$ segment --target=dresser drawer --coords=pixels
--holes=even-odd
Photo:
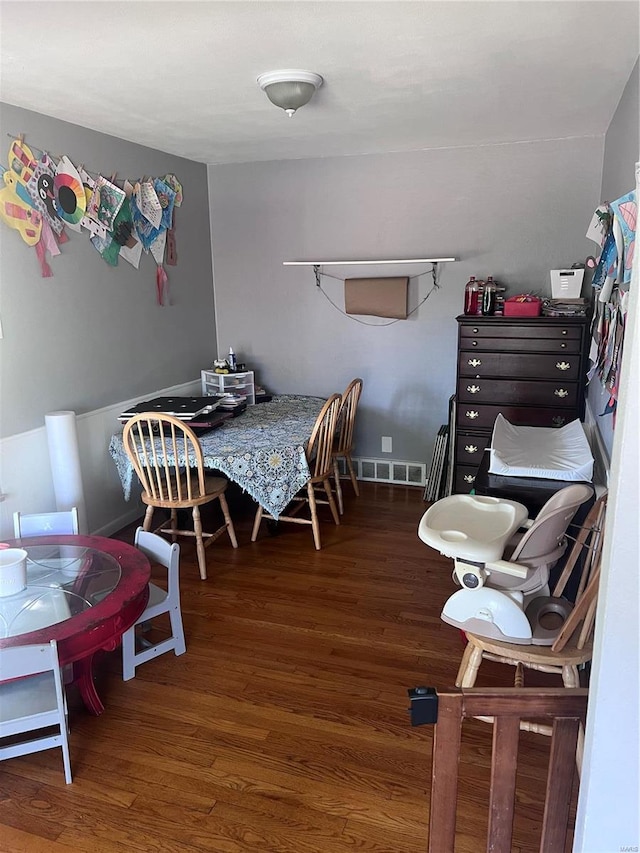
[[[578,382],[565,382],[561,379],[555,382],[511,379],[491,379],[459,378],[457,396],[460,405],[480,403],[544,406],[555,406],[563,408],[575,408],[578,403]]]
[[[492,322],[484,322],[480,320],[476,323],[460,324],[460,334],[461,342],[468,338],[491,338],[496,341],[504,339],[516,339],[520,342],[529,339],[535,339],[546,338],[564,340],[581,340],[583,325],[572,325],[563,323],[547,322],[538,320],[528,324],[520,324],[500,319]]]
[[[553,379],[557,378],[578,380],[581,360],[579,353],[559,357],[552,355],[492,352],[488,353],[462,351],[459,356],[458,371],[460,376],[470,376],[481,378],[490,376],[497,377],[503,376],[536,379]]]
[[[546,352],[561,355],[572,353],[577,354],[581,353],[582,341],[578,338],[529,338],[523,339],[503,337],[501,338],[473,336],[461,338],[460,343],[460,349],[484,352],[516,352],[520,353],[537,352]]]
[[[478,466],[480,463],[485,450],[490,444],[491,437],[489,433],[479,434],[461,433],[459,432],[456,437],[455,461],[457,465],[470,466]]]
[[[559,408],[509,405],[487,405],[458,401],[456,409],[456,423],[460,430],[472,428],[477,429],[493,429],[496,416],[499,412],[512,424],[520,426],[557,427],[563,426],[579,417],[579,412],[575,409],[559,410]]]
[[[476,477],[477,469],[476,467],[457,466],[455,471],[454,482],[454,493],[469,493],[474,487]]]

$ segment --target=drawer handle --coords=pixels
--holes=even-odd
[[[476,347],[478,344],[478,342],[474,340],[471,345],[474,347]]]
[[[472,394],[475,394],[481,391],[481,390],[480,386],[474,385],[469,385],[471,386],[467,386],[467,391]]]
[[[475,328],[471,331],[475,334],[478,334],[479,333],[479,329],[477,328]]]
[[[465,451],[470,454],[474,454],[478,451],[478,447],[473,445],[466,445],[464,448]]]
[[[566,348],[566,343],[562,342],[564,343],[561,343],[560,347],[562,348]]]
[[[475,419],[479,417],[479,413],[476,411],[471,410],[465,412],[465,416],[470,419]]]
[[[566,418],[561,416],[556,416],[552,419],[552,423],[556,426],[561,426],[565,424],[566,420]]]
[[[557,362],[555,366],[556,366],[556,368],[562,371],[565,371],[571,368],[571,364],[565,361],[561,361],[563,362]]]
[[[473,475],[467,474],[463,476],[464,481],[467,483],[472,484],[475,480],[475,476]]]
[[[560,398],[564,398],[568,396],[570,392],[568,390],[562,389],[555,389],[554,391],[554,395]]]
[[[564,330],[562,330],[562,335],[566,336],[568,333],[566,329]]]
[[[482,362],[480,359],[474,358],[468,360],[468,365],[474,367],[476,367],[481,366]]]

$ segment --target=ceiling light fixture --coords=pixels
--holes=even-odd
[[[323,84],[323,79],[320,75],[308,71],[287,69],[283,70],[268,72],[260,75],[257,79],[258,84],[265,92],[271,102],[285,111],[289,117],[293,116],[297,109],[308,103],[315,92]]]

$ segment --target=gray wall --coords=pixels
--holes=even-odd
[[[470,274],[482,277],[492,274],[514,294],[528,290],[548,294],[549,270],[584,259],[590,248],[584,233],[600,195],[603,138],[578,139],[365,156],[209,167],[216,309],[220,350],[232,345],[241,358],[257,368],[261,379],[272,391],[326,394],[341,389],[357,374],[365,380],[357,437],[357,455],[381,457],[381,435],[393,437],[392,458],[427,462],[438,426],[447,419],[447,401],[455,386],[456,315],[462,312],[464,286]],[[459,263],[443,265],[441,287],[411,319],[384,327],[366,327],[339,314],[315,286],[312,268],[282,267],[283,260],[402,258],[455,255]],[[401,268],[342,268],[326,270],[340,276],[399,275]],[[324,279],[325,290],[343,308],[343,286],[335,279]],[[413,288],[412,303],[430,287],[428,275]]]
[[[635,178],[635,163],[640,159],[639,80],[639,66],[637,61],[605,137],[605,143],[601,197],[601,201],[613,201],[633,189]],[[601,417],[610,396],[597,377],[590,384],[588,398],[590,407],[595,416],[598,428],[610,455],[613,441],[613,415],[609,414]]]
[[[49,261],[55,277],[42,279],[35,252],[16,233],[0,222],[0,308],[3,332],[0,348],[0,377],[1,383],[0,436],[7,436],[43,425],[45,412],[67,408],[81,413],[193,379],[210,362],[216,351],[206,166],[4,104],[0,108],[1,159],[5,166],[10,134],[25,133],[25,142],[56,155],[66,153],[76,165],[83,163],[89,171],[134,178],[175,173],[184,186],[184,204],[176,213],[177,267],[168,267],[172,305],[158,308],[155,301],[155,261],[144,253],[138,271],[121,259],[116,269],[107,265],[92,246],[86,233],[71,232],[60,256]]]

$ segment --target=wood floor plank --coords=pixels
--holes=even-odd
[[[433,728],[410,726],[407,690],[421,683],[443,689],[452,687],[463,650],[460,633],[440,620],[440,610],[453,589],[450,562],[426,547],[417,537],[417,525],[426,507],[419,489],[363,483],[357,500],[346,483],[343,523],[337,528],[327,513],[322,516],[323,549],[317,553],[307,527],[281,524],[272,536],[263,524],[257,543],[249,542],[255,505],[237,491],[228,490],[240,547],[235,551],[224,536],[207,551],[209,578],[201,582],[193,542],[181,543],[181,594],[187,653],[179,657],[169,653],[140,667],[133,681],[122,682],[120,651],[102,655],[96,662],[96,685],[107,710],[99,719],[86,713],[74,688],[69,691],[73,785],[65,786],[59,749],[14,759],[0,765],[0,850],[4,853],[116,853],[248,853],[422,853],[426,850]],[[489,797],[491,727],[472,720],[463,728],[456,851],[474,853],[484,848]],[[548,739],[528,733],[521,736],[513,840],[513,853],[533,853],[539,835],[549,747]],[[510,686],[512,669],[488,663],[481,669],[478,684]],[[536,673],[534,683],[557,685],[555,678]],[[136,524],[116,536],[132,543]]]

